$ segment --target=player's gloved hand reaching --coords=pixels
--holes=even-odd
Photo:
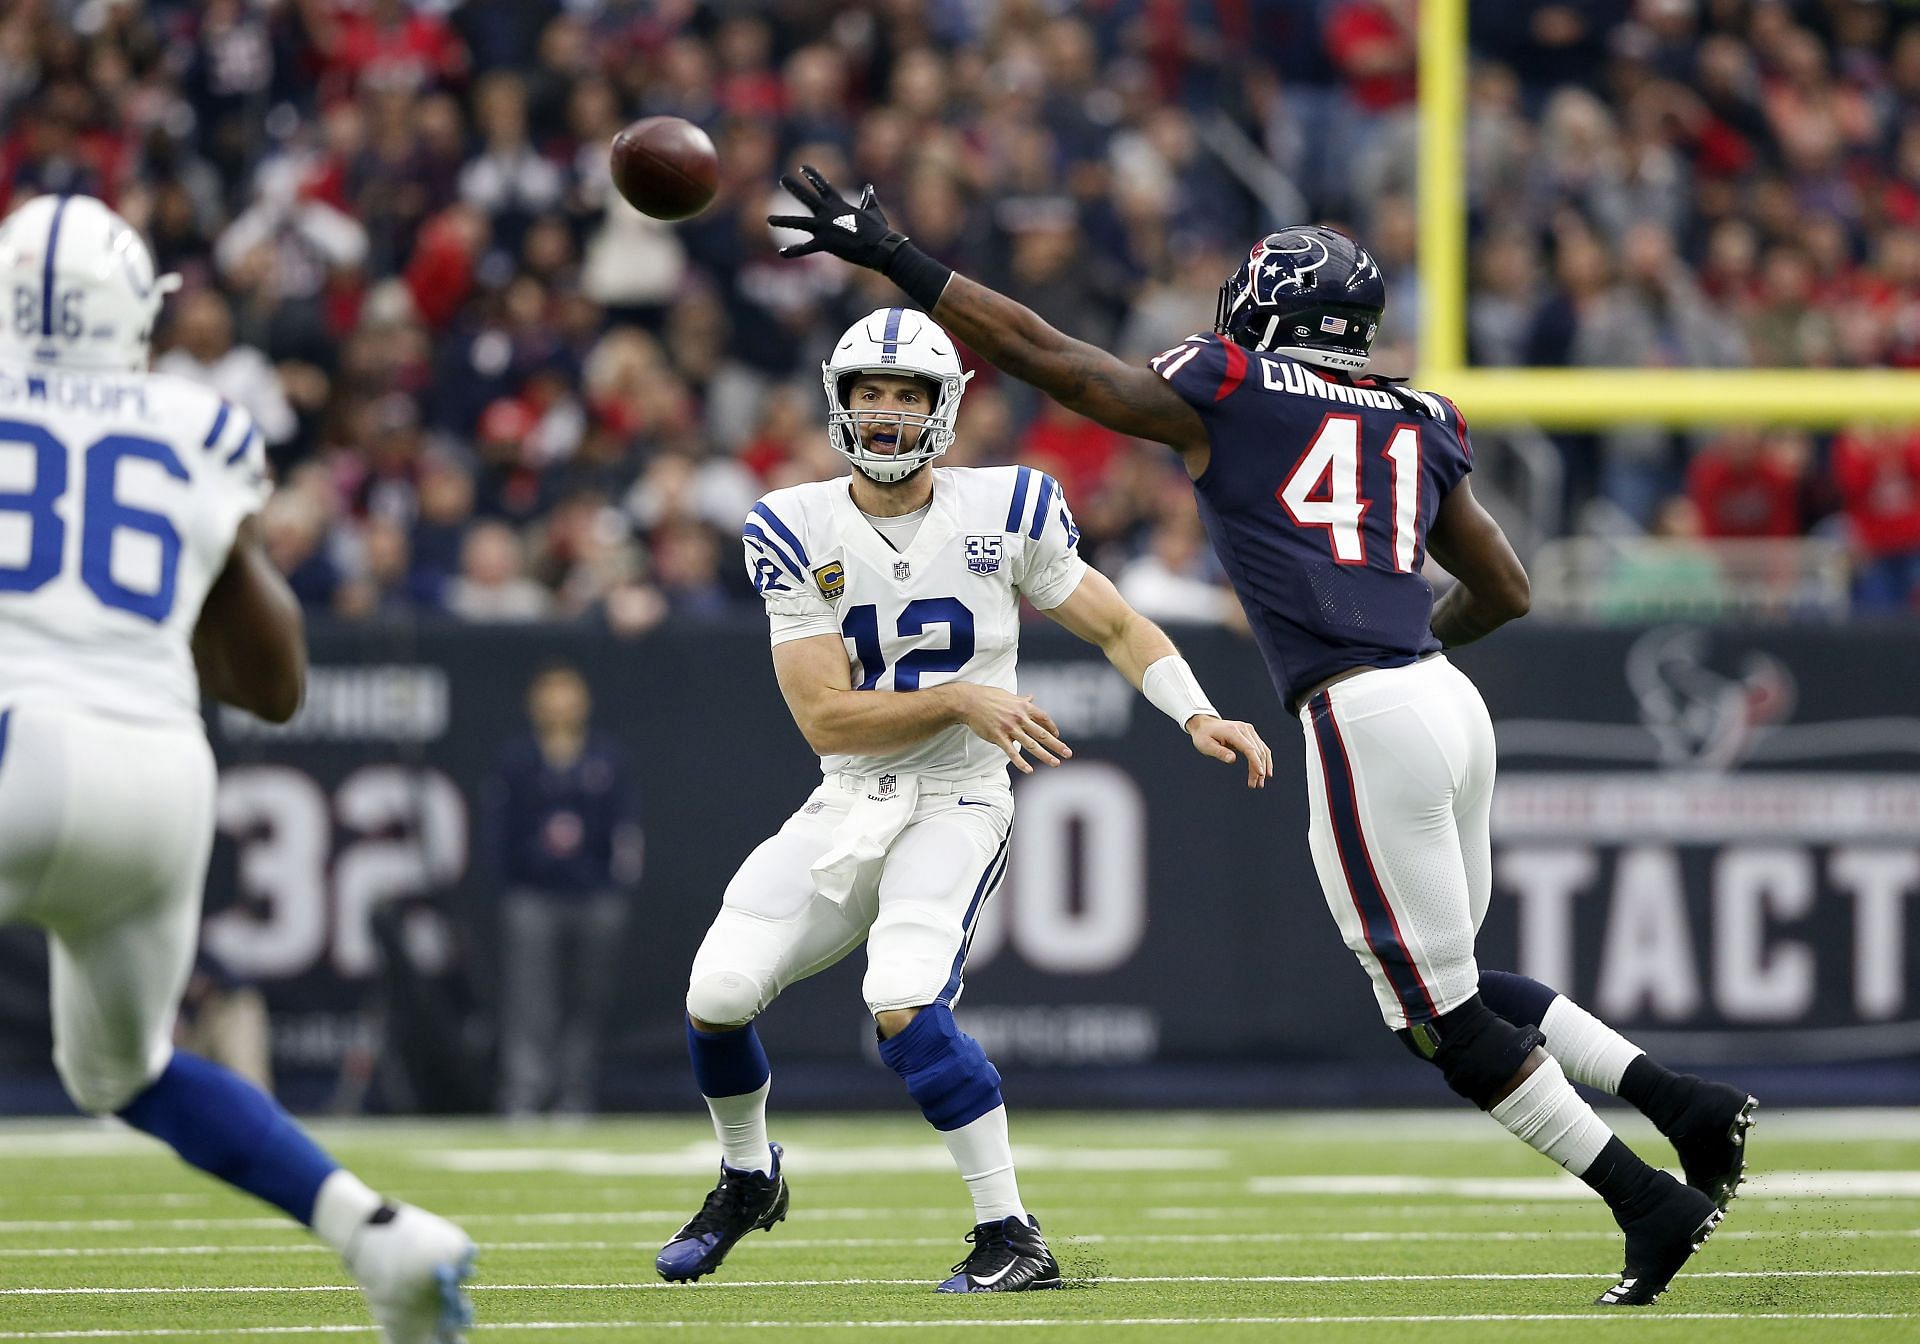
[[[1244,755],[1246,759],[1249,788],[1264,788],[1273,771],[1272,752],[1252,725],[1241,721],[1230,721],[1199,713],[1189,720],[1188,731],[1196,750],[1209,757],[1229,763]]]
[[[805,216],[770,216],[767,224],[808,234],[808,240],[781,248],[781,257],[794,258],[824,251],[849,262],[884,273],[895,252],[908,241],[906,236],[891,228],[871,185],[866,186],[857,205],[848,202],[828,180],[810,165],[802,165],[797,176],[788,173],[780,178],[781,185],[812,213]]]

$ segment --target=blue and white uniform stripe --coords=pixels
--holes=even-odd
[[[980,878],[962,923],[965,934],[962,944],[953,961],[949,978],[934,1002],[950,1006],[962,984],[965,965],[984,904],[997,889],[1007,870],[1010,830]]]
[[[1031,539],[1039,540],[1045,528],[1049,510],[1060,489],[1056,480],[1047,474],[1035,472],[1032,468],[1021,466],[1016,469],[1015,486],[1004,530],[1010,533],[1023,533]],[[1030,494],[1034,499],[1031,515],[1028,511]],[[1039,479],[1037,489],[1034,484],[1035,476]]]
[[[882,338],[881,363],[897,363],[900,328],[905,309],[895,307],[888,310]]]
[[[42,335],[50,339],[54,334],[54,284],[57,247],[62,217],[72,197],[68,195],[60,195],[50,220],[49,229],[43,264]]]
[[[796,534],[762,502],[755,505],[742,529],[744,538],[758,543],[759,549],[794,579],[804,582],[811,564],[806,551]]]

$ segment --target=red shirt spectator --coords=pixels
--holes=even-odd
[[[1123,440],[1120,435],[1043,398],[1040,413],[1022,437],[1019,450],[1021,460],[1043,464],[1057,472],[1069,499],[1085,497],[1098,488]]]
[[[1805,461],[1802,440],[1790,435],[1776,442],[1763,441],[1756,430],[1740,430],[1713,441],[1694,458],[1688,471],[1687,494],[1700,513],[1703,535],[1715,538],[1789,537],[1801,534],[1801,495]]]
[[[1378,114],[1412,102],[1415,95],[1415,50],[1412,36],[1401,15],[1406,6],[1362,0],[1338,6],[1327,21],[1325,38],[1328,54],[1345,79],[1349,95],[1361,108]]]
[[[1831,471],[1858,546],[1875,556],[1920,552],[1920,433],[1898,428],[1862,427],[1843,432],[1834,440]]]

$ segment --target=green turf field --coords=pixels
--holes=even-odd
[[[613,1121],[568,1129],[420,1122],[321,1127],[327,1142],[378,1187],[458,1218],[481,1243],[477,1340],[856,1340],[1007,1341],[1393,1340],[1876,1341],[1920,1338],[1920,1112],[1763,1113],[1753,1141],[1756,1178],[1712,1242],[1656,1308],[1630,1313],[1589,1307],[1620,1262],[1608,1214],[1579,1187],[1476,1115],[1017,1115],[1025,1197],[1044,1222],[1072,1283],[1063,1292],[939,1298],[928,1290],[962,1254],[970,1215],[943,1148],[915,1117],[781,1120],[794,1206],[788,1223],[742,1242],[721,1274],[695,1287],[664,1287],[650,1269],[654,1249],[703,1198],[714,1160],[704,1120]],[[267,1210],[188,1171],[139,1136],[91,1125],[0,1125],[0,1340],[372,1336],[334,1257]],[[1621,1130],[1645,1152],[1670,1157],[1638,1123]]]

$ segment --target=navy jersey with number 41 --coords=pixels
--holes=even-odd
[[[1317,683],[1350,667],[1405,665],[1440,647],[1430,630],[1433,592],[1421,573],[1427,533],[1441,501],[1472,467],[1468,435],[1455,406],[1445,398],[1400,387],[1331,381],[1286,355],[1250,353],[1225,337],[1196,335],[1151,360],[1152,366],[1197,411],[1208,429],[1211,463],[1195,483],[1200,512],[1216,551],[1244,606],[1276,687],[1288,705]]]

